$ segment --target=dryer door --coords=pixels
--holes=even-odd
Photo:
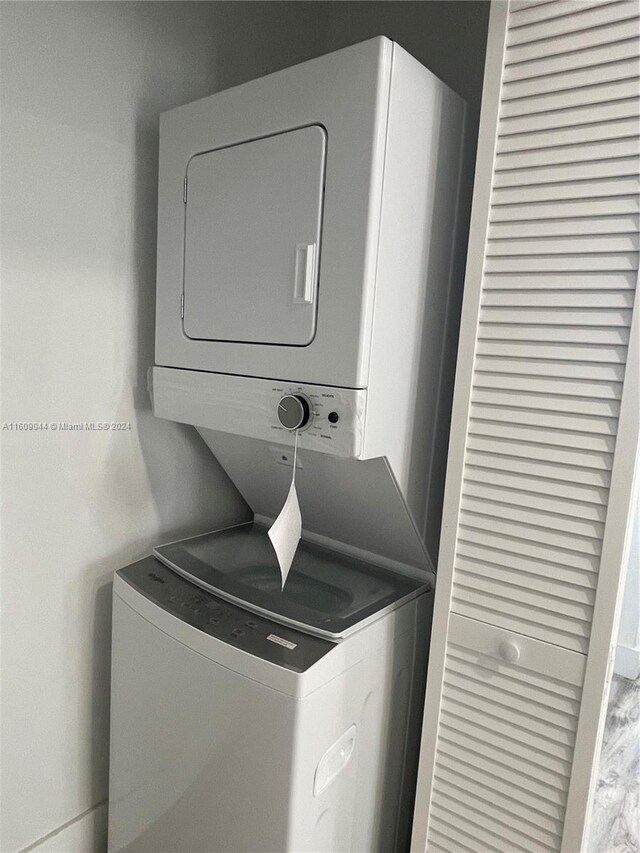
[[[183,321],[185,335],[193,339],[304,346],[312,341],[315,331],[326,139],[324,128],[314,125],[195,155],[190,161],[187,170]]]

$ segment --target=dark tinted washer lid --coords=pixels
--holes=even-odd
[[[154,552],[164,563],[200,584],[273,615],[334,636],[342,636],[360,622],[403,599],[413,597],[425,587],[422,582],[305,541],[300,541],[285,587],[282,591],[279,566],[265,526],[254,521],[242,525],[156,548]]]

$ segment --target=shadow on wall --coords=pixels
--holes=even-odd
[[[193,525],[184,506],[185,495],[175,489],[175,483],[183,475],[182,466],[189,465],[190,477],[188,501],[193,505],[194,514],[202,515],[202,508],[212,503],[212,483],[220,497],[211,508],[211,516],[215,527],[222,527],[249,519],[251,512],[193,426],[156,419],[152,413],[147,377],[149,369],[154,363],[155,313],[155,269],[157,202],[158,118],[161,110],[155,102],[151,109],[146,103],[140,106],[136,132],[135,217],[135,253],[137,344],[135,383],[132,390],[136,421],[136,433],[164,540],[170,541],[194,534]]]
[[[419,363],[421,367],[416,380],[417,387],[422,388],[431,380],[430,361],[425,355],[430,349],[429,325],[437,324],[445,329],[441,352],[436,354],[440,365],[439,384],[435,401],[436,411],[429,457],[422,466],[414,466],[411,474],[412,480],[422,477],[429,466],[429,487],[427,495],[425,542],[435,567],[437,565],[447,462],[447,454],[453,396],[460,317],[462,305],[468,234],[471,205],[471,191],[476,144],[474,118],[468,111],[464,120],[464,145],[461,153],[462,163],[459,178],[460,195],[456,213],[459,218],[457,222],[437,222],[424,249],[428,256],[427,281],[437,281],[442,269],[447,269],[451,258],[453,258],[448,286],[448,298],[437,316],[425,316],[425,331]],[[452,174],[458,166],[449,158],[442,142],[436,146],[442,153],[434,179],[434,200],[450,192]],[[425,428],[426,412],[424,406],[422,412],[416,411],[414,438]],[[447,120],[441,124],[441,137],[447,139]]]
[[[86,575],[94,590],[93,664],[91,690],[91,702],[93,710],[91,722],[91,802],[98,804],[103,800],[105,793],[105,780],[108,776],[109,756],[108,738],[105,739],[104,733],[109,731],[111,650],[112,599],[112,571],[103,566],[102,579],[95,581],[96,570],[94,566]],[[95,838],[93,843],[98,844],[101,839]],[[104,576],[110,578],[105,583]],[[97,825],[95,831],[99,832]]]
[[[345,0],[341,2],[317,2],[312,5],[324,7],[327,18],[326,39],[326,51],[335,50],[375,36],[384,35],[395,41],[468,102],[477,122],[481,99],[490,4],[487,0],[415,0],[368,2],[357,0]]]

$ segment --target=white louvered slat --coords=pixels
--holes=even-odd
[[[487,256],[486,268],[488,273],[510,273],[553,272],[562,270],[587,272],[595,270],[627,271],[637,269],[637,253],[631,252],[608,255],[604,258],[595,253],[584,252],[579,254],[568,254],[558,258],[553,252],[546,255],[497,255]]]
[[[486,827],[502,827],[502,834],[505,841],[516,844],[524,839],[529,839],[529,844],[537,846],[541,845],[551,851],[558,840],[558,835],[550,832],[529,821],[520,819],[516,814],[486,801],[480,802],[473,796],[464,791],[457,785],[450,785],[447,781],[440,778],[439,790],[443,795],[443,803],[456,803],[482,825]],[[438,800],[437,795],[434,802]]]
[[[443,788],[449,785],[453,792],[461,792],[472,797],[476,807],[480,804],[486,808],[490,808],[492,804],[490,799],[490,795],[467,771],[464,788],[460,787],[462,780],[445,766],[438,769],[437,778],[441,781]],[[513,791],[506,794],[503,805],[508,808],[510,814],[523,819],[528,824],[532,824],[532,814],[529,806],[522,805],[513,795]],[[562,828],[561,820],[536,811],[533,827],[537,826],[548,833],[560,835]],[[465,798],[462,802],[471,803],[470,799]],[[502,808],[497,806],[498,811],[502,813]]]
[[[570,29],[551,38],[528,42],[507,47],[505,54],[505,62],[507,66],[540,58],[556,56],[572,52],[582,51],[590,47],[599,47],[627,39],[638,38],[638,18],[640,14],[637,3],[628,2],[619,6],[625,10],[617,20],[612,16],[613,22],[585,31],[574,31]]]
[[[484,736],[490,743],[493,735],[496,744],[501,748],[519,755],[534,764],[548,767],[547,756],[554,758],[552,769],[565,774],[575,740],[573,731],[559,727],[552,730],[552,738],[531,732],[531,739],[524,744],[518,736],[519,723],[525,723],[526,719],[516,716],[517,724],[505,718],[496,706],[495,697],[509,703],[509,711],[518,710],[510,706],[512,700],[536,714],[547,715],[550,708],[563,720],[576,718],[579,712],[579,703],[566,698],[558,700],[558,705],[553,704],[550,694],[545,694],[545,704],[537,703],[535,691],[523,689],[523,684],[511,683],[505,678],[501,684],[500,678],[494,674],[491,681],[491,689],[485,690],[489,701],[487,706],[468,709],[465,702],[456,702],[453,692],[445,701],[451,712],[451,728],[472,737],[476,734],[473,727],[478,726],[485,730]],[[473,669],[450,660],[446,682],[452,686],[452,692],[457,687],[464,699],[470,690],[483,690],[487,687],[485,678],[479,677]]]
[[[568,498],[559,498],[553,495],[541,494],[521,488],[508,487],[504,484],[488,484],[470,478],[465,484],[463,495],[475,497],[492,501],[504,501],[514,508],[527,507],[549,513],[558,518],[560,523],[564,523],[565,518],[569,516],[575,519],[582,519],[595,522],[604,523],[606,516],[606,510],[602,505]],[[573,590],[566,590],[568,595],[572,595]]]
[[[489,337],[484,339],[479,338],[477,352],[482,355],[486,355],[498,358],[507,357],[515,359],[538,358],[544,360],[554,359],[562,363],[577,363],[583,365],[587,363],[597,363],[626,364],[626,346],[615,345],[611,346],[594,345],[581,345],[574,342],[570,344],[530,341],[516,345],[507,340],[493,340]]]
[[[626,290],[565,290],[532,290],[517,288],[508,288],[504,287],[501,291],[493,292],[489,289],[483,295],[482,305],[487,306],[547,307],[562,308],[572,307],[577,310],[587,308],[613,309],[618,308],[633,310],[634,292]]]
[[[485,496],[481,497],[465,491],[461,505],[463,510],[491,517],[502,518],[509,521],[521,521],[525,519],[541,527],[572,532],[578,535],[601,538],[603,533],[603,523],[599,521],[587,520],[581,517],[574,517],[545,510],[536,511],[530,502],[521,505],[510,495],[510,502],[498,501],[492,501]]]
[[[498,472],[510,472],[524,474],[530,477],[554,480],[569,484],[591,485],[600,488],[608,488],[610,484],[610,474],[606,471],[583,468],[566,464],[561,465],[548,461],[529,460],[524,457],[515,457],[494,452],[483,452],[470,449],[467,453],[466,463]]]
[[[481,315],[481,322],[489,324],[503,323],[522,326],[541,325],[594,326],[604,327],[609,326],[628,328],[631,314],[631,310],[602,307],[597,308],[583,307],[571,309],[556,305],[550,305],[547,310],[543,310],[539,305],[531,306],[504,306],[486,305],[483,309]],[[564,262],[567,258],[563,258],[559,263]],[[537,261],[531,260],[532,266]],[[486,256],[489,263],[489,258],[494,256]]]
[[[512,489],[526,491],[536,494],[545,494],[553,497],[593,504],[597,506],[606,506],[608,495],[608,488],[563,480],[547,479],[539,474],[532,475],[521,470],[511,471],[501,471],[491,467],[475,466],[467,460],[467,478],[469,482],[488,483],[497,485],[506,490]]]
[[[443,821],[451,821],[456,828],[451,832],[457,835],[456,842],[457,844],[461,835],[476,853],[484,853],[489,849],[495,849],[495,845],[507,842],[515,853],[527,853],[527,848],[514,844],[512,840],[506,841],[499,825],[492,831],[483,826],[484,820],[478,822],[467,812],[464,819],[460,819],[461,810],[457,804],[451,803],[446,807],[440,802],[434,802],[433,811],[436,818],[440,815]]]
[[[613,197],[605,199],[601,199],[594,196],[587,200],[579,197],[568,201],[556,199],[547,201],[524,204],[518,202],[502,207],[495,205],[491,210],[491,222],[549,219],[554,220],[581,217],[585,218],[594,216],[630,213],[637,213],[640,209],[640,202],[636,194],[630,194],[625,197]]]
[[[501,120],[502,135],[522,134],[552,129],[570,127],[574,125],[589,124],[593,123],[594,109],[592,105],[587,104],[570,108],[511,116]],[[624,99],[604,103],[599,106],[600,121],[605,122],[638,117],[638,102],[637,93]]]
[[[624,545],[624,527],[632,480],[634,443],[638,432],[638,362],[636,325],[640,208],[640,5],[634,0],[515,0],[493,3],[457,379],[429,671],[414,842],[417,850],[456,851],[582,851],[589,793]],[[598,709],[585,709],[585,695]]]
[[[519,795],[529,793],[534,796],[541,810],[556,808],[563,814],[566,797],[566,788],[550,784],[541,783],[535,778],[521,773],[520,768],[515,769],[512,763],[505,761],[503,756],[497,752],[489,756],[480,754],[476,749],[470,748],[465,749],[447,737],[442,737],[441,766],[450,768],[452,772],[460,773],[463,781],[469,768],[483,781],[487,792],[492,794],[501,790],[496,780],[500,780],[510,786],[514,793]]]
[[[522,759],[530,764],[533,772],[541,775],[550,771],[565,776],[569,776],[571,752],[575,739],[572,731],[575,727],[575,715],[557,712],[536,704],[529,699],[488,687],[482,679],[475,679],[449,671],[444,683],[448,686],[447,697],[444,701],[451,712],[451,718],[446,724],[448,730],[471,739],[478,735],[476,727],[483,728],[482,735],[485,744]],[[518,730],[525,726],[532,735],[532,740],[524,744]],[[546,722],[545,717],[555,717],[563,722],[562,726]],[[520,713],[520,707],[526,707],[532,714]],[[528,718],[539,713],[542,717],[535,716],[532,721]],[[477,703],[472,700],[477,696]]]
[[[551,272],[539,272],[533,275],[525,273],[511,274],[486,274],[484,278],[485,286],[483,290],[483,295],[492,290],[512,290],[525,289],[531,291],[540,290],[551,291],[574,290],[586,291],[591,290],[603,291],[608,290],[629,290],[635,293],[636,271],[612,271],[596,272],[590,271],[575,273],[565,270],[555,273]]]
[[[562,815],[562,808],[556,803],[542,801],[523,788],[507,784],[499,776],[492,776],[491,781],[492,787],[504,798],[503,802],[516,813],[529,818],[534,818],[541,826],[546,827],[551,831],[561,827]],[[479,800],[483,802],[492,797],[492,790],[485,787],[486,777],[470,764],[463,764],[465,777],[464,781],[465,789],[474,794]],[[452,784],[461,785],[461,780],[459,775],[460,763],[452,761],[447,755],[443,754],[436,776]]]
[[[494,206],[552,201],[562,201],[578,199],[588,196],[595,198],[622,196],[637,196],[639,188],[639,181],[635,175],[596,179],[580,182],[557,182],[546,184],[529,183],[514,187],[497,187],[494,191]],[[620,269],[615,266],[611,269]]]
[[[636,155],[631,157],[620,157],[603,160],[598,159],[588,162],[568,163],[564,162],[557,165],[531,167],[531,166],[506,169],[496,172],[494,183],[495,188],[502,188],[564,183],[568,181],[582,181],[615,177],[638,176],[639,159]]]
[[[545,596],[553,596],[560,599],[573,601],[593,607],[594,595],[593,589],[586,587],[578,588],[577,583],[579,577],[576,573],[570,578],[565,574],[563,579],[551,578],[546,578],[536,570],[534,573],[523,571],[521,561],[516,559],[510,567],[492,565],[477,559],[469,560],[460,555],[456,563],[456,570],[467,575],[474,575],[475,579],[467,577],[467,585],[473,585],[477,582],[481,584],[486,579],[501,583],[505,589],[510,585],[523,587],[529,590],[534,590]],[[568,580],[574,585],[570,594],[562,580]],[[510,562],[503,557],[503,562]]]
[[[503,222],[496,222],[491,225],[489,232],[489,240],[506,239],[516,239],[522,237],[548,237],[615,234],[629,234],[638,235],[638,216],[633,214],[619,215],[609,214],[605,216],[580,218],[574,217],[543,219],[526,219],[522,221],[514,219]]]
[[[613,436],[594,433],[588,433],[556,429],[535,424],[505,423],[500,419],[496,417],[483,419],[472,419],[469,424],[469,435],[490,437],[510,441],[516,441],[574,449],[583,449],[595,451],[601,453],[612,454],[615,447],[615,440]]]
[[[511,323],[495,323],[483,322],[479,331],[478,340],[518,341],[525,344],[529,343],[542,342],[560,344],[567,343],[580,345],[588,341],[590,345],[627,345],[629,341],[629,329],[621,326],[591,326],[588,331],[575,324],[547,325]],[[593,352],[596,357],[588,359],[598,361],[597,350]],[[523,355],[527,352],[523,346]],[[490,259],[486,259],[488,267]]]
[[[589,570],[583,567],[579,569],[567,565],[541,560],[538,556],[530,558],[525,555],[516,553],[506,540],[496,546],[495,537],[493,542],[481,541],[471,533],[467,539],[460,537],[458,564],[467,566],[474,565],[486,565],[503,569],[509,572],[520,571],[543,578],[543,584],[550,580],[556,582],[554,595],[560,595],[559,585],[565,584],[564,590],[568,596],[572,596],[576,587],[578,596],[582,596],[583,589],[595,589],[597,582],[593,569]]]
[[[547,442],[543,443],[536,443],[520,438],[508,438],[479,435],[470,431],[468,445],[469,450],[489,454],[495,454],[511,457],[521,457],[532,462],[539,460],[545,462],[556,463],[561,466],[573,466],[596,470],[610,472],[612,465],[612,454],[585,449],[564,448]]]
[[[549,146],[530,149],[513,149],[497,155],[495,163],[496,172],[511,170],[540,168],[555,164],[566,165],[604,160],[637,157],[637,141],[633,137],[629,138],[624,138],[617,139],[608,139],[560,144],[556,141]]]
[[[546,544],[521,535],[530,531],[505,524],[501,530],[494,530],[492,525],[485,522],[479,524],[476,519],[467,517],[460,521],[460,539],[470,544],[503,550],[527,558],[532,562],[538,560],[543,563],[554,564],[586,571],[597,572],[599,563],[598,556]],[[529,635],[527,631],[523,631],[524,634]]]
[[[599,83],[628,79],[638,75],[640,65],[634,57],[628,57],[615,62],[609,62],[595,67],[579,68],[571,72],[563,71],[538,77],[523,79],[505,83],[503,87],[503,101],[532,96],[537,96],[547,93],[593,85],[595,80]]]
[[[542,163],[552,162],[554,157],[561,162],[565,150],[572,147],[580,148],[580,153],[576,159],[585,159],[585,148],[591,145],[594,155],[593,159],[600,159],[601,147],[607,143],[612,145],[621,144],[625,153],[630,149],[629,140],[634,146],[640,125],[640,119],[636,116],[605,122],[588,123],[560,128],[544,129],[539,131],[520,134],[505,134],[497,139],[497,164],[504,169],[504,159],[509,155],[522,155]],[[620,207],[620,200],[615,203]]]
[[[596,44],[577,51],[548,56],[544,55],[537,56],[527,61],[523,61],[504,67],[504,83],[520,80],[529,80],[553,74],[588,68],[597,68],[604,64],[629,58],[635,59],[638,55],[638,31],[629,36],[623,36],[620,40],[603,44]],[[632,28],[625,28],[626,33]]]
[[[521,27],[541,21],[551,20],[581,11],[609,5],[619,2],[619,0],[559,0],[553,3],[538,3],[528,7],[516,0],[511,5],[511,13],[510,32]]]
[[[631,18],[635,16],[633,5],[622,0],[621,2],[589,7],[584,4],[566,10],[561,18],[549,17],[543,20],[533,21],[523,21],[521,17],[517,19],[517,26],[510,27],[507,45],[511,46],[561,36],[593,27],[608,24],[614,19]]]
[[[584,414],[560,413],[540,409],[535,419],[535,425],[543,428],[580,433],[600,434],[606,436],[614,436],[616,432],[617,422],[615,418],[592,417]],[[471,410],[472,418],[487,421],[497,421],[501,423],[509,423],[515,426],[525,425],[531,427],[533,418],[527,407],[504,406],[490,405],[486,406],[475,404]]]
[[[457,582],[454,593],[461,601],[474,605],[481,605],[487,597],[508,598],[509,603],[503,613],[512,613],[511,608],[519,607],[527,612],[527,618],[534,617],[537,613],[545,614],[548,620],[545,624],[549,627],[557,628],[564,633],[568,630],[568,619],[574,619],[579,623],[590,622],[592,618],[593,605],[550,596],[534,588],[522,586],[522,578],[516,578],[517,583],[504,575],[499,581],[486,576],[481,578],[477,573],[468,573],[457,564]],[[579,636],[584,636],[584,625],[578,624]]]
[[[567,89],[555,92],[551,92],[512,99],[504,102],[502,113],[504,119],[521,116],[544,113],[553,113],[570,109],[587,106],[591,107],[597,103],[604,103],[637,97],[638,91],[638,73],[640,69],[636,69],[634,74],[630,79],[614,80],[603,83],[593,83],[593,77],[590,85]]]
[[[538,375],[580,379],[608,380],[614,382],[621,382],[624,378],[624,365],[605,362],[584,362],[576,364],[563,361],[554,361],[550,359],[539,359],[523,358],[515,359],[505,362],[495,357],[478,355],[476,362],[478,373],[496,372],[506,375],[515,375],[522,374],[530,376]]]
[[[580,397],[592,397],[607,400],[620,400],[622,392],[622,383],[618,381],[577,378],[560,378],[552,376],[539,375],[501,374],[491,372],[485,373],[478,369],[476,388],[484,388],[512,390],[523,393],[530,392],[535,393],[556,394]]]
[[[538,393],[529,388],[520,391],[484,388],[480,385],[476,385],[472,399],[473,403],[497,406],[514,407],[555,412],[562,412],[600,416],[604,418],[618,417],[619,405],[616,400],[597,399],[590,397],[579,399],[567,394],[559,394],[555,397],[550,394]]]
[[[460,515],[461,525],[481,531],[486,527],[490,528],[493,534],[503,534],[514,539],[535,543],[557,556],[561,550],[567,562],[572,554],[583,555],[599,555],[601,551],[601,541],[595,538],[574,534],[563,533],[537,525],[530,521],[524,522],[517,522],[497,517],[490,517],[485,513],[472,512],[468,510],[462,510]]]
[[[555,255],[560,254],[609,254],[613,252],[638,252],[638,235],[631,233],[626,234],[577,236],[567,237],[560,236],[536,237],[510,237],[502,240],[490,239],[487,244],[487,256]]]
[[[564,548],[561,541],[549,543],[538,529],[516,524],[507,524],[495,525],[480,517],[474,517],[468,513],[460,518],[460,539],[477,545],[505,550],[532,560],[539,560],[544,563],[552,563],[585,571],[598,572],[599,555],[579,547],[582,543],[576,539],[574,548]],[[527,616],[535,619],[536,613],[531,613]],[[526,630],[522,633],[532,636]]]

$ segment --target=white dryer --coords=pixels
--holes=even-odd
[[[149,853],[241,853],[275,851],[391,851],[408,847],[432,594],[420,582],[305,542],[299,548],[284,593],[280,592],[279,568],[263,527],[250,523],[156,550],[158,557],[146,558],[118,572],[115,576],[109,852]]]

